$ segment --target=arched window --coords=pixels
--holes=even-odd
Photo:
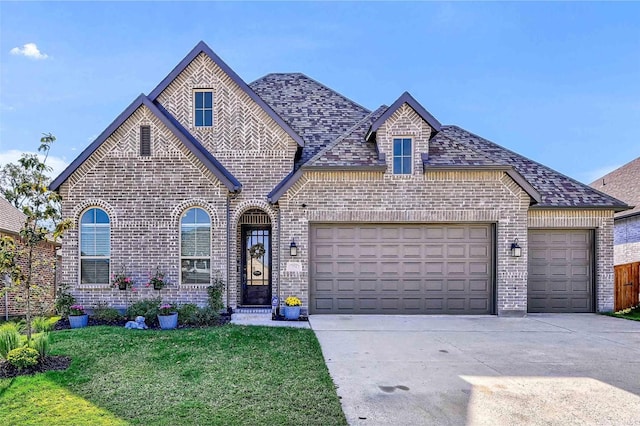
[[[86,284],[109,284],[110,244],[110,220],[108,215],[104,210],[97,208],[91,208],[82,215],[80,223],[80,271],[81,283]]]
[[[180,230],[181,238],[181,283],[186,284],[210,284],[211,238],[211,221],[207,212],[200,208],[191,208],[184,213],[181,220]]]

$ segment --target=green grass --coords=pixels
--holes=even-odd
[[[627,319],[631,320],[640,321],[640,307],[635,307],[628,312],[624,313],[621,311],[613,313],[608,313],[608,315],[615,317]]]
[[[319,344],[310,329],[228,326],[198,329],[135,331],[112,327],[92,327],[51,333],[52,355],[67,355],[74,358],[69,370],[0,380],[0,418],[3,424],[38,425],[282,425],[337,425],[346,424],[335,389],[323,360]]]

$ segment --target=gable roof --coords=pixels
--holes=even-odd
[[[334,141],[368,115],[370,111],[353,101],[302,73],[275,73],[264,76],[248,85],[263,99],[304,139],[305,145],[298,160],[295,165],[296,169],[304,164],[325,147]]]
[[[160,110],[157,105],[152,102],[143,94],[141,94],[82,152],[50,185],[50,189],[56,191],[68,179],[70,175],[78,169],[89,156],[90,156],[142,105],[146,106],[202,163],[232,192],[236,192],[240,190],[242,186],[240,182],[180,124],[169,114]]]
[[[2,231],[14,234],[19,234],[27,218],[25,214],[3,197],[0,197],[0,231]]]
[[[623,212],[616,213],[615,218],[619,218],[638,215],[640,214],[640,156],[630,162],[607,174],[591,183],[590,186],[609,195],[617,198],[631,205],[635,206],[633,209]]]
[[[166,89],[181,72],[185,70],[192,61],[201,53],[205,54],[226,74],[255,102],[293,139],[294,139],[299,146],[304,146],[304,141],[272,108],[272,107],[263,100],[216,54],[211,49],[204,41],[200,41],[187,55],[151,92],[148,97],[153,101],[156,101],[157,97]]]
[[[375,121],[374,121],[368,134],[367,135],[367,139],[369,139],[389,117],[399,109],[405,103],[411,107],[424,121],[426,121],[433,130],[432,136],[441,130],[441,123],[436,119],[418,102],[407,92],[405,92]]]

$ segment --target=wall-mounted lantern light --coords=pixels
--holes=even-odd
[[[514,241],[511,245],[511,256],[514,257],[521,257],[522,253],[522,250],[518,243],[518,239],[516,237]]]
[[[290,256],[294,257],[297,256],[297,246],[295,242],[296,241],[292,239],[292,241],[290,245]]]

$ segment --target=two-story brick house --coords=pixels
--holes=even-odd
[[[74,286],[74,295],[84,304],[106,301],[123,306],[130,294],[110,287],[110,275],[125,268],[140,288],[135,297],[152,297],[153,291],[140,286],[157,266],[167,273],[172,284],[161,293],[167,301],[204,303],[211,277],[220,277],[226,284],[227,306],[270,306],[272,296],[298,295],[310,313],[442,313],[523,315],[527,312],[589,312],[613,309],[613,214],[628,207],[623,203],[456,126],[443,126],[407,92],[387,106],[369,110],[302,74],[270,74],[248,85],[201,41],[148,96],[141,95],[51,184],[63,196],[63,213],[78,226],[63,238],[63,279]]]

